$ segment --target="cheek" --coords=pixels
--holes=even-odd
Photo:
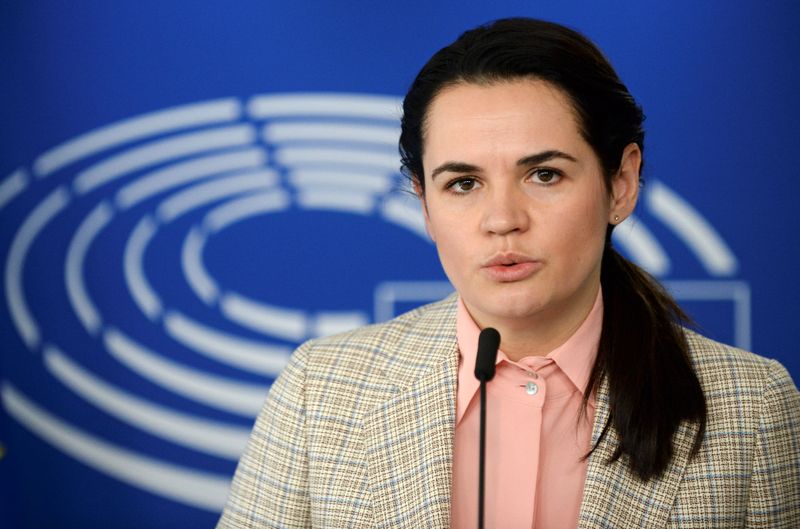
[[[449,216],[433,215],[428,219],[428,231],[436,246],[440,260],[448,275],[449,276],[459,276],[459,271],[465,263],[469,262],[470,248],[474,249],[476,245],[474,240],[470,241],[469,230],[456,219]]]
[[[459,211],[447,208],[435,198],[427,198],[425,213],[426,230],[431,238],[440,247],[455,246],[454,240],[461,238],[466,231],[466,227],[463,222],[463,219]]]
[[[560,253],[565,259],[583,263],[596,261],[602,253],[605,242],[605,234],[607,226],[607,212],[604,204],[593,201],[584,202],[582,201],[562,210],[563,214],[560,218],[562,222],[561,226],[553,226],[551,233],[554,246],[560,249]]]

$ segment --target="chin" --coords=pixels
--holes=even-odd
[[[484,311],[486,315],[494,318],[511,320],[518,319],[525,319],[533,317],[545,310],[548,305],[540,301],[536,303],[536,297],[532,295],[527,296],[522,295],[510,297],[502,297],[498,300],[484,306]]]

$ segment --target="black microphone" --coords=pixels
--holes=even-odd
[[[486,383],[494,377],[495,371],[496,357],[500,342],[500,333],[493,328],[485,328],[480,332],[474,374],[480,382],[480,430],[479,475],[478,528],[483,529],[484,525],[484,492],[485,470],[486,388]]]
[[[478,346],[474,373],[477,379],[482,382],[487,382],[493,378],[495,371],[496,357],[500,341],[500,336],[498,330],[488,327],[479,332]]]

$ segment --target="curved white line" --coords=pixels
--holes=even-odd
[[[119,389],[97,377],[69,358],[58,347],[50,346],[45,348],[44,356],[45,365],[52,375],[75,393],[95,407],[120,420],[152,435],[195,450],[222,458],[237,460],[244,449],[249,435],[249,429],[231,426],[221,423],[176,412],[160,405],[149,402],[130,393]]]
[[[220,305],[222,313],[229,319],[245,327],[286,340],[299,342],[307,338],[309,325],[304,311],[273,306],[250,300],[235,293],[227,293],[221,298]]]
[[[332,165],[342,167],[374,167],[380,170],[399,172],[400,160],[398,154],[389,152],[385,153],[371,150],[347,148],[309,147],[292,146],[278,148],[275,153],[275,159],[279,164],[290,167],[306,165],[330,167]]]
[[[709,273],[715,276],[731,276],[738,270],[738,261],[724,241],[705,218],[687,202],[660,182],[656,181],[651,184],[650,190],[646,194],[647,204],[653,215],[674,231],[695,254]]]
[[[219,295],[219,290],[215,282],[206,271],[202,259],[202,254],[206,239],[206,235],[202,230],[195,227],[190,230],[182,246],[181,261],[183,272],[188,284],[198,297],[208,305],[212,305],[217,299]]]
[[[633,260],[654,276],[664,276],[669,273],[671,265],[669,257],[659,242],[647,228],[638,218],[631,216],[613,230],[613,237],[620,247],[624,248]]]
[[[2,384],[2,401],[9,415],[42,439],[73,458],[100,472],[159,496],[213,512],[219,512],[224,507],[230,482],[227,477],[183,467],[141,455],[91,435],[63,421],[32,402],[8,382]]]
[[[113,208],[107,201],[103,201],[95,207],[79,226],[70,242],[67,252],[65,267],[65,280],[68,297],[72,307],[85,329],[91,334],[98,333],[102,324],[102,320],[88,293],[84,280],[83,272],[85,258],[93,241],[102,229],[109,223],[113,216]]]
[[[284,190],[272,190],[266,192],[252,195],[242,198],[233,200],[215,208],[208,213],[203,221],[203,225],[211,232],[217,232],[231,225],[247,218],[266,213],[281,211],[288,208],[290,204],[290,197]]]
[[[23,290],[23,270],[26,257],[34,241],[50,220],[66,207],[70,200],[70,193],[63,185],[52,192],[32,210],[22,223],[12,242],[7,259],[5,271],[5,287],[9,311],[16,328],[28,348],[33,349],[39,345],[40,337],[39,329],[28,307]]]
[[[392,189],[394,182],[390,175],[363,171],[338,171],[302,169],[291,172],[289,182],[297,188],[313,190],[321,187],[332,188],[339,190],[343,189],[380,194],[386,193]]]
[[[162,303],[150,285],[145,275],[143,262],[146,249],[157,230],[157,223],[148,215],[140,220],[132,232],[126,244],[124,252],[124,273],[126,284],[136,304],[151,321],[155,321],[162,313]]]
[[[275,377],[285,366],[291,351],[287,348],[276,346],[271,346],[261,342],[241,338],[229,335],[199,323],[175,311],[170,311],[165,316],[164,321],[167,334],[171,337],[194,351],[209,357],[221,363],[255,373]]]
[[[328,336],[344,332],[369,324],[369,318],[365,313],[357,311],[348,312],[344,311],[342,312],[321,312],[316,315],[311,324],[311,335],[317,337]]]
[[[390,146],[396,149],[398,144],[400,133],[399,126],[391,126],[372,124],[335,123],[321,121],[305,122],[280,122],[268,123],[263,130],[263,138],[269,143],[278,143],[292,141],[310,142],[315,141],[355,142],[375,143]]]
[[[268,94],[253,96],[247,104],[247,111],[251,117],[259,119],[301,115],[310,116],[342,116],[379,119],[398,122],[402,113],[402,99],[392,96],[353,94],[295,93],[289,94]]]
[[[260,148],[252,148],[231,153],[194,158],[187,162],[178,163],[142,176],[121,189],[116,196],[116,202],[120,208],[126,209],[148,198],[165,191],[191,182],[240,170],[252,169],[263,165],[266,161],[266,154]]]
[[[384,219],[406,229],[411,231],[430,242],[426,229],[423,215],[421,209],[417,200],[409,197],[397,197],[387,199],[381,207],[381,212]]]
[[[375,206],[375,200],[372,195],[359,192],[330,189],[302,190],[297,197],[297,202],[300,207],[304,209],[341,211],[364,215],[370,214],[373,210]]]
[[[167,223],[194,209],[204,205],[245,193],[269,189],[278,183],[278,176],[271,170],[261,170],[224,177],[210,182],[195,185],[186,190],[175,194],[162,202],[157,208],[157,216],[162,222]]]
[[[84,194],[110,182],[128,173],[171,160],[209,150],[218,150],[245,145],[254,142],[255,134],[253,127],[249,125],[238,125],[197,132],[187,133],[161,140],[154,141],[140,147],[130,149],[97,163],[77,175],[72,188],[79,194]]]
[[[26,189],[29,183],[29,178],[28,173],[24,169],[20,168],[3,180],[0,184],[0,209],[4,208],[3,207]]]
[[[236,382],[183,366],[168,360],[141,345],[115,328],[108,328],[103,337],[105,347],[113,357],[140,376],[166,389],[183,397],[212,407],[242,416],[252,418],[258,414],[268,389],[268,384],[252,384]]]
[[[353,329],[365,325],[369,322],[367,315],[359,311],[321,312],[312,317],[308,316],[303,311],[270,305],[249,299],[238,294],[230,292],[225,294],[220,301],[220,307],[223,314],[230,320],[244,327],[252,329],[264,334],[287,340],[298,342],[310,337],[326,336]]]
[[[108,148],[145,137],[169,132],[184,128],[195,127],[215,123],[235,120],[241,116],[241,104],[234,99],[218,100],[175,107],[127,119],[90,131],[47,151],[38,157],[34,163],[34,171],[39,176],[46,176],[69,164]]]

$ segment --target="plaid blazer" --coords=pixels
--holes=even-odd
[[[455,325],[455,296],[402,316],[389,322],[301,345],[272,388],[241,459],[218,528],[396,528],[449,527],[449,520],[458,356]],[[607,463],[618,439],[612,431],[589,458],[579,522],[581,528],[726,528],[743,527],[800,529],[800,395],[786,371],[779,363],[687,333],[693,359],[707,398],[708,427],[700,452],[690,461],[689,455],[696,428],[685,424],[674,434],[674,457],[663,477],[644,483],[633,477],[623,461]],[[598,390],[593,442],[608,417],[608,389],[605,383]]]

